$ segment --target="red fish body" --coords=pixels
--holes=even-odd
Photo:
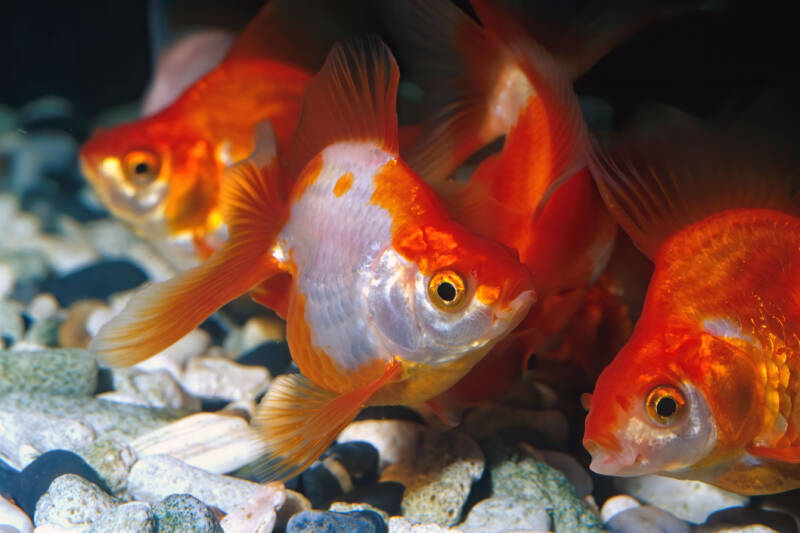
[[[477,233],[501,243],[518,253],[521,261],[531,269],[539,300],[525,321],[468,375],[449,396],[467,404],[494,396],[519,377],[531,352],[546,349],[582,306],[589,289],[608,262],[617,227],[607,211],[587,169],[584,154],[588,134],[571,83],[547,51],[522,32],[515,24],[483,2],[472,2],[484,27],[480,26],[449,2],[415,2],[415,19],[426,20],[426,25],[416,22],[416,33],[409,31],[410,48],[432,48],[439,60],[419,60],[426,68],[419,76],[429,78],[432,92],[442,87],[458,89],[435,106],[442,111],[410,152],[409,163],[439,191],[453,216]],[[484,159],[466,184],[447,179],[468,156],[504,135],[503,150]],[[461,78],[453,79],[453,71],[461,68]]]
[[[222,207],[231,235],[223,247],[204,264],[164,283],[151,285],[136,295],[118,318],[105,326],[92,342],[92,348],[112,363],[129,364],[153,355],[181,337],[230,300],[253,289],[258,300],[269,304],[287,319],[287,343],[302,375],[279,376],[273,383],[255,418],[263,427],[267,450],[266,477],[290,477],[312,463],[365,404],[405,404],[423,402],[451,386],[524,317],[534,299],[529,271],[497,243],[478,237],[452,219],[432,189],[399,158],[396,98],[399,73],[389,50],[376,39],[359,44],[337,45],[330,54],[321,72],[309,83],[292,157],[297,179],[284,179],[273,141],[261,134],[255,155],[236,166],[224,180]]]
[[[655,267],[641,315],[631,338],[601,375],[591,398],[584,443],[592,456],[592,469],[604,474],[629,476],[656,473],[705,481],[736,492],[754,494],[774,493],[800,487],[800,295],[800,222],[797,198],[797,165],[781,167],[782,157],[773,157],[774,146],[759,140],[742,141],[733,135],[683,124],[660,136],[643,135],[619,142],[610,156],[598,158],[593,167],[609,206],[640,248],[654,259]]]

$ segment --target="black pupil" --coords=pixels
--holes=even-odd
[[[672,416],[676,412],[677,408],[677,403],[673,398],[669,397],[660,398],[656,404],[656,410],[659,416],[667,418]]]
[[[134,170],[136,174],[144,174],[149,172],[149,166],[148,164],[144,162],[139,162],[141,163],[136,164],[134,168]]]
[[[440,298],[444,301],[448,302],[453,301],[456,297],[456,288],[452,283],[448,282],[443,282],[438,285],[437,289],[437,293]]]

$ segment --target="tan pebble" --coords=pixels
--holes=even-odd
[[[65,321],[60,325],[58,335],[59,345],[63,347],[86,348],[91,338],[86,326],[88,318],[95,310],[106,307],[105,303],[101,300],[89,299],[78,301],[68,308]]]
[[[247,320],[243,327],[243,336],[244,352],[268,341],[285,341],[285,323],[276,317],[272,316],[257,316]]]
[[[263,486],[246,501],[233,509],[222,520],[220,525],[226,533],[268,533],[273,531],[277,517],[277,510],[283,506],[286,500],[286,491],[284,485],[278,481]]]

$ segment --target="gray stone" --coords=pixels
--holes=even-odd
[[[48,349],[36,351],[0,351],[0,394],[18,391],[36,392],[80,396],[92,395],[96,390],[98,370],[95,358],[85,350],[65,349]]]
[[[84,526],[91,524],[116,506],[117,502],[100,488],[79,476],[71,474],[65,474],[54,479],[47,491],[39,498],[34,515],[34,522],[36,526],[49,524],[65,528]]]
[[[690,533],[690,526],[670,513],[656,507],[648,506],[642,506],[629,509],[617,514],[610,519],[607,525],[610,530],[615,533]]]
[[[112,374],[115,393],[130,398],[131,402],[154,407],[163,407],[196,411],[201,409],[201,400],[189,394],[184,390],[167,370],[158,370],[147,372],[135,369],[114,369]]]
[[[3,251],[0,250],[0,264],[4,264],[9,266],[13,272],[17,281],[26,281],[43,279],[48,275],[49,269],[45,255],[40,252],[31,250]]]
[[[478,502],[472,509],[464,522],[458,526],[465,533],[498,533],[517,530],[549,531],[551,523],[549,511],[537,502],[519,499],[491,497]]]
[[[277,510],[281,508],[286,501],[286,490],[283,484],[279,482],[274,482],[263,486],[248,500],[239,505],[223,518],[221,525],[225,533],[270,533],[275,526],[277,518]]]
[[[156,533],[155,522],[149,505],[141,502],[130,502],[118,506],[105,513],[90,526],[86,533]]]
[[[575,489],[561,472],[542,462],[529,457],[519,460],[505,459],[491,466],[491,474],[494,497],[531,501],[551,510],[554,532],[584,533],[602,531],[603,528],[599,518],[576,493]]]
[[[170,410],[163,410],[103,401],[88,397],[81,397],[35,393],[14,392],[0,395],[0,449],[0,453],[18,463],[20,448],[29,445],[41,452],[60,448],[78,452],[90,445],[98,435],[126,444],[140,435],[162,426],[180,417],[182,413]]]
[[[451,430],[440,435],[423,446],[414,474],[405,482],[406,488],[401,504],[403,515],[413,521],[424,523],[434,523],[446,526],[453,525],[459,521],[463,506],[470,492],[472,483],[479,479],[483,473],[485,460],[482,451],[472,439],[459,430]]]
[[[207,504],[228,512],[249,499],[260,489],[261,485],[232,477],[214,474],[188,465],[179,460],[166,455],[152,455],[138,460],[133,466],[127,481],[128,490],[135,499],[152,503],[158,502],[170,494],[190,494]]]
[[[24,323],[21,316],[22,307],[14,302],[12,302],[0,299],[0,347],[8,345],[9,347],[23,338],[24,330]],[[0,393],[2,393],[3,382],[4,382],[2,374],[0,373]],[[2,373],[3,365],[2,352],[0,352],[0,371]]]
[[[617,478],[614,483],[621,491],[634,497],[640,501],[665,510],[683,520],[699,524],[704,522],[710,514],[722,509],[746,505],[749,500],[748,497],[735,494],[699,481],[681,480],[660,476],[652,475],[633,478]]]
[[[532,457],[542,460],[549,465],[560,471],[575,488],[578,497],[582,498],[591,494],[593,489],[593,482],[590,474],[575,458],[563,452],[550,450],[536,450],[522,444],[521,447],[530,449]]]
[[[203,502],[188,494],[173,494],[153,506],[152,511],[159,533],[223,533],[221,526],[214,515]]]
[[[23,340],[28,343],[50,347],[58,346],[59,329],[63,321],[60,317],[52,316],[36,321],[29,327],[24,336]]]
[[[108,438],[100,438],[78,453],[103,479],[112,492],[117,493],[125,488],[128,475],[132,466],[136,461],[136,456],[131,447]]]
[[[193,395],[208,398],[219,398],[231,401],[254,399],[268,388],[270,380],[270,374],[266,368],[259,366],[246,366],[221,357],[197,357],[188,362],[180,383]]]

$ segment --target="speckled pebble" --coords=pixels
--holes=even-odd
[[[549,465],[562,473],[573,486],[579,498],[583,498],[591,494],[593,489],[593,481],[591,476],[587,470],[572,456],[560,451],[552,450],[540,450],[531,448],[523,443],[521,446],[527,452],[529,449],[532,456],[542,460]]]
[[[89,353],[83,350],[67,349],[49,349],[38,351],[0,351],[0,395],[15,391],[38,392],[79,396],[93,394],[97,387],[97,364],[95,358]]]
[[[683,520],[699,524],[705,522],[709,515],[719,510],[732,507],[745,505],[748,501],[747,497],[732,493],[702,482],[696,481],[681,480],[660,476],[651,475],[634,478],[621,478],[615,479],[615,484],[621,491],[634,497],[640,501],[663,509]]]
[[[690,533],[689,524],[679,519],[667,511],[651,506],[641,506],[624,511],[617,514],[609,520],[607,526],[613,533]]]
[[[260,488],[259,484],[231,477],[215,474],[190,466],[179,460],[165,455],[154,455],[139,459],[134,465],[128,478],[128,490],[135,499],[152,503],[158,502],[171,494],[190,494],[207,504],[228,512],[252,497]]]
[[[101,476],[112,493],[117,493],[125,488],[128,475],[132,466],[136,461],[136,456],[133,450],[129,445],[123,444],[111,439],[100,438],[84,449],[79,451],[79,455]]]
[[[225,533],[270,533],[274,528],[277,517],[277,510],[281,508],[286,500],[286,491],[284,485],[278,481],[265,485],[252,495],[252,497],[235,508],[220,522]]]
[[[405,518],[397,516],[399,517],[391,517],[388,523],[388,533],[463,533],[462,529],[456,528],[443,527],[436,524],[427,523],[425,524],[416,523]]]
[[[91,524],[117,505],[116,501],[96,485],[79,476],[72,474],[66,474],[56,478],[50,485],[46,493],[41,496],[37,503],[33,522],[38,526],[44,524],[50,524],[62,527],[72,527]]]
[[[21,339],[24,333],[24,322],[21,315],[22,311],[22,307],[14,302],[7,301],[0,299],[0,347],[9,347]],[[0,358],[0,366],[3,362]],[[0,381],[0,387],[2,387],[2,381]],[[0,374],[0,379],[2,379],[2,374]]]
[[[477,444],[463,432],[455,430],[444,433],[425,445],[417,464],[415,473],[405,482],[406,490],[401,504],[402,514],[411,520],[423,523],[434,523],[447,526],[457,523],[461,515],[462,508],[470,492],[472,483],[480,478],[484,469],[484,456]]]
[[[20,533],[31,533],[33,530],[33,524],[28,516],[18,507],[1,496],[0,497],[0,525],[6,525],[14,528]]]
[[[96,471],[82,458],[76,454],[63,450],[53,450],[43,454],[21,471],[15,482],[13,493],[14,500],[29,516],[33,516],[41,497],[49,490],[53,481],[63,475],[71,475],[80,479],[94,488],[105,489],[104,483]]]
[[[269,371],[265,367],[246,366],[221,357],[198,357],[189,361],[182,378],[181,383],[186,390],[196,396],[210,398],[217,398],[234,401],[253,399],[266,390],[269,385],[270,377]]]
[[[159,533],[223,533],[221,526],[214,515],[203,502],[188,494],[173,494],[152,506],[152,512]]]
[[[465,521],[457,526],[466,533],[500,533],[513,530],[549,531],[551,527],[549,510],[537,502],[510,498],[499,498],[493,497],[478,502],[470,511]]]
[[[63,321],[59,316],[51,316],[53,317],[44,318],[36,321],[31,324],[25,333],[23,339],[23,343],[37,345],[50,348],[57,347],[59,343],[58,339],[60,327]]]
[[[156,533],[155,522],[149,505],[142,502],[129,502],[115,507],[102,515],[87,529],[85,533]]]
[[[358,511],[347,513],[320,511],[305,511],[292,517],[288,522],[286,533],[387,533],[387,526],[379,514],[371,511]]]
[[[601,511],[601,517],[604,523],[606,523],[617,514],[632,508],[640,507],[641,505],[637,500],[627,495],[622,494],[614,496],[606,500],[603,505]]]
[[[418,423],[402,420],[359,420],[347,425],[336,440],[340,443],[359,441],[368,442],[378,450],[379,458],[379,470],[383,470],[387,465],[412,462],[417,454],[425,426]]]
[[[599,518],[576,493],[574,488],[567,480],[562,473],[542,462],[527,457],[520,460],[507,459],[491,465],[491,477],[494,497],[500,497],[530,501],[551,509],[552,525],[555,532],[585,533],[598,532],[603,529]]]

